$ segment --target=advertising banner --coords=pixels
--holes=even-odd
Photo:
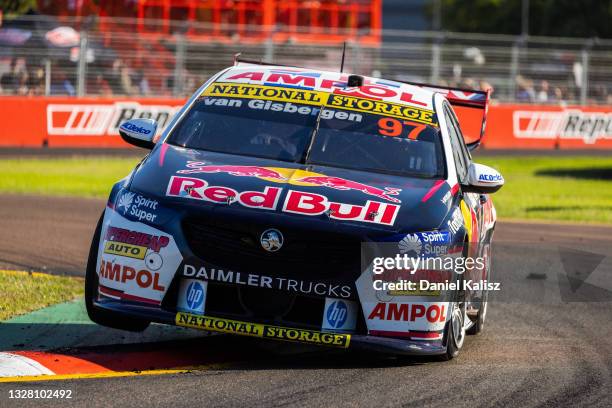
[[[158,131],[162,131],[186,100],[177,98],[120,98],[18,97],[0,97],[0,147],[128,147],[118,135],[117,129],[123,121],[134,118],[152,118],[158,120]],[[570,106],[566,107],[547,105],[493,105],[489,107],[483,146],[488,149],[612,149],[612,106]],[[469,108],[458,107],[456,111],[465,134],[478,133],[482,120],[482,113]]]
[[[158,132],[162,131],[174,114],[184,103],[184,99],[115,98],[111,99],[93,98],[41,98],[19,97],[1,97],[0,102],[0,146],[9,147],[129,147],[120,137],[117,130],[121,123],[131,118],[152,118],[158,121]]]

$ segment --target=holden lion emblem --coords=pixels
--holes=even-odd
[[[400,253],[403,254],[413,253],[408,255],[414,255],[418,257],[421,252],[422,244],[417,234],[408,234],[399,242],[398,247]]]
[[[276,252],[282,247],[284,239],[282,233],[275,229],[268,229],[263,232],[260,238],[261,245],[266,251],[271,252]]]

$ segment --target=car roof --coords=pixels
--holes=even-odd
[[[267,86],[281,86],[327,92],[334,92],[334,88],[346,90],[346,82],[350,74],[323,70],[276,65],[263,65],[241,62],[223,72],[214,82],[231,82],[257,84]],[[364,86],[359,88],[365,98],[374,99],[406,105],[434,111],[433,96],[436,92],[422,87],[386,79],[360,75],[364,78]]]

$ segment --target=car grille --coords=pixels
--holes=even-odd
[[[360,273],[360,242],[358,238],[335,233],[314,231],[305,229],[256,224],[256,223],[214,218],[188,218],[183,221],[183,230],[189,246],[194,254],[206,262],[221,268],[244,272],[291,277],[312,280],[326,280],[339,282],[354,283]],[[269,252],[263,249],[260,243],[261,234],[268,228],[277,228],[284,236],[283,246],[276,252]]]

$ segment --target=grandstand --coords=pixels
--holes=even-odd
[[[287,64],[332,69],[339,68],[342,43],[347,42],[347,69],[353,72],[396,79],[494,89],[493,99],[504,102],[528,102],[563,104],[612,104],[612,40],[491,35],[425,31],[385,30],[382,26],[382,0],[362,0],[356,2],[279,0],[191,1],[185,0],[85,1],[67,1],[39,2],[38,13],[16,16],[4,15],[0,29],[0,93],[21,95],[168,96],[185,97],[211,74],[230,64],[233,53],[240,52],[246,57]]]

